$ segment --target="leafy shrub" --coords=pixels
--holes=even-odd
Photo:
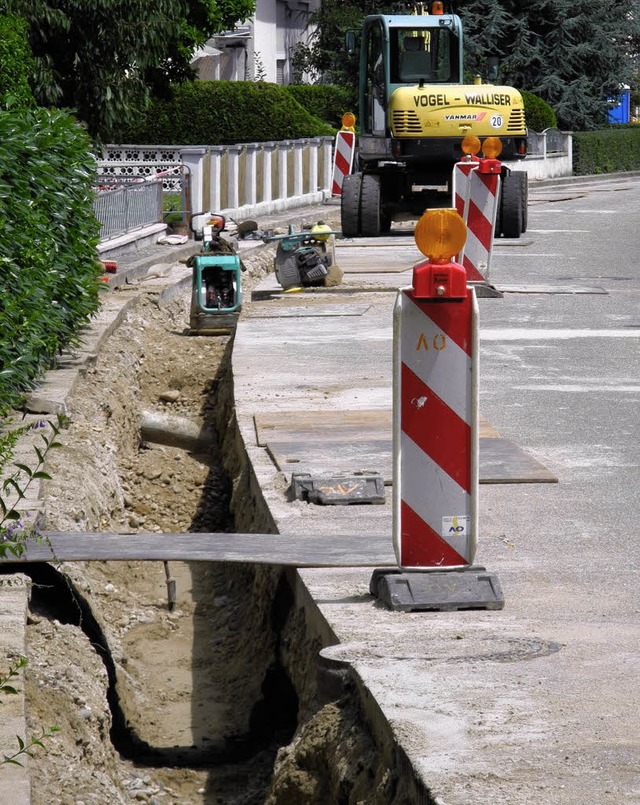
[[[274,141],[335,134],[335,130],[311,115],[281,86],[263,82],[195,81],[172,86],[168,98],[163,101],[155,101],[141,117],[140,125],[118,132],[120,142],[134,142],[138,144],[156,144],[177,143],[187,145],[206,145]]]
[[[584,132],[573,132],[573,172],[577,175],[584,175],[625,171],[636,171],[640,169],[640,126],[636,125],[617,126],[606,129]]]
[[[27,26],[25,20],[9,15],[2,15],[0,19],[0,106],[4,108],[18,108],[33,107],[35,103],[32,92],[26,76],[34,73],[34,63],[26,32]]]
[[[35,109],[18,113],[0,111],[0,412],[17,405],[24,390],[32,386],[60,349],[77,338],[77,330],[98,309],[101,268],[96,258],[99,226],[93,214],[92,180],[95,172],[95,163],[90,153],[88,136],[67,113],[57,110]]]
[[[344,113],[350,111],[357,114],[357,98],[354,93],[345,87],[330,85],[303,85],[290,85],[283,87],[290,95],[313,116],[336,128],[341,128],[341,120]]]
[[[523,98],[526,123],[529,130],[540,133],[549,128],[555,128],[557,124],[556,116],[551,106],[541,98],[533,93],[521,90],[521,94]]]

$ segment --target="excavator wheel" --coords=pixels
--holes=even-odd
[[[363,236],[379,236],[383,230],[383,222],[381,188],[380,176],[370,174],[364,174],[362,178],[361,199],[361,232]]]
[[[349,238],[357,237],[361,235],[361,219],[360,214],[361,190],[363,174],[359,172],[347,175],[343,178],[341,197],[341,227],[343,236]]]
[[[512,179],[515,180],[519,187],[522,201],[522,222],[521,231],[523,234],[526,232],[528,224],[528,175],[526,171],[513,171],[511,174]]]
[[[523,214],[522,206],[523,204],[522,189],[521,182],[516,178],[512,172],[503,177],[500,204],[500,225],[502,237],[517,239],[522,235]]]

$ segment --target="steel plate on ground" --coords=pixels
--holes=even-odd
[[[270,438],[266,446],[271,457],[278,469],[289,477],[294,472],[315,475],[326,473],[376,472],[381,475],[387,485],[392,484],[392,440],[371,438],[354,440],[350,439],[307,439],[305,434],[299,433],[297,439],[290,441],[278,441]],[[557,478],[542,464],[512,441],[500,437],[480,438],[479,465],[479,482],[483,484],[516,483],[542,483],[557,482]]]

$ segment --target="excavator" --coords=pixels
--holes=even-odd
[[[461,145],[466,135],[497,138],[502,142],[501,160],[512,161],[525,158],[527,133],[522,96],[516,89],[482,82],[465,84],[463,78],[463,32],[460,17],[444,12],[443,2],[433,2],[427,14],[388,15],[378,14],[365,17],[361,35],[359,81],[360,131],[357,142],[355,171],[344,177],[341,196],[341,226],[344,237],[375,236],[389,232],[393,221],[421,215],[429,207],[451,206],[451,188],[453,165],[463,157]],[[513,171],[503,164],[501,175],[501,191],[495,235],[517,239],[526,230],[528,187],[526,171]],[[349,32],[346,42],[348,52],[355,52],[355,32]],[[487,80],[496,79],[497,60],[492,60]]]

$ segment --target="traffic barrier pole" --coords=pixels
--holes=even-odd
[[[332,186],[331,196],[340,196],[342,192],[342,186],[345,176],[351,173],[353,166],[356,136],[354,127],[355,125],[355,116],[351,113],[344,113],[342,120],[342,129],[337,133],[334,148],[334,156]]]
[[[405,568],[463,567],[472,564],[476,550],[478,524],[477,501],[478,477],[478,383],[477,377],[478,309],[474,288],[467,288],[465,268],[453,262],[437,264],[428,260],[414,266],[413,287],[399,291],[394,312],[394,546],[399,566]]]
[[[408,611],[474,608],[501,609],[505,603],[496,577],[474,563],[478,537],[479,428],[478,423],[478,307],[474,287],[467,284],[466,269],[450,257],[460,251],[466,236],[466,226],[456,210],[427,210],[416,226],[415,242],[428,259],[414,266],[412,287],[399,290],[394,311],[393,437],[393,540],[398,569],[375,569],[370,585],[371,593],[392,609]]]
[[[489,281],[492,250],[500,193],[500,179],[501,163],[495,159],[467,159],[455,164],[453,174],[453,191],[455,207],[467,225],[468,234],[466,243],[456,257],[457,262],[463,265],[467,273],[467,281],[484,283]]]

